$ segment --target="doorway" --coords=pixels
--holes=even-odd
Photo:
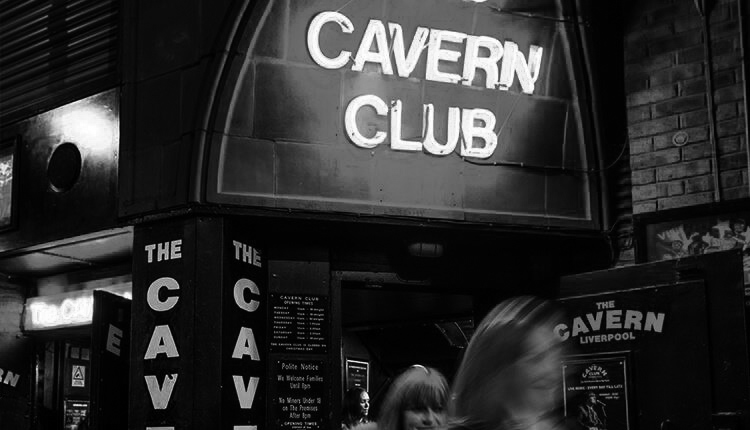
[[[444,286],[439,287],[426,282],[411,282],[401,281],[395,276],[381,274],[377,276],[359,276],[360,279],[346,279],[341,281],[341,309],[342,393],[353,386],[361,386],[368,391],[371,400],[370,417],[376,418],[383,400],[393,379],[411,365],[418,364],[438,369],[451,382],[474,328],[474,295],[470,292]]]

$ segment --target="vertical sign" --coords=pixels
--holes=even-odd
[[[222,407],[222,428],[234,430],[255,430],[262,427],[265,417],[265,368],[266,364],[265,337],[265,323],[267,312],[267,266],[264,253],[254,239],[232,222],[226,222],[224,238],[224,277],[222,289]]]
[[[130,382],[130,428],[152,430],[171,430],[188,427],[193,418],[193,334],[196,225],[195,219],[165,224],[136,228],[133,253],[133,319],[131,360],[133,364]]]
[[[130,319],[131,305],[130,300],[104,291],[94,291],[92,326],[91,357],[91,410],[90,419],[91,429],[123,430],[127,428],[128,418],[128,380],[130,373],[129,359],[130,343]]]

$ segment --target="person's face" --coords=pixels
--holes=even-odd
[[[596,395],[590,395],[588,398],[587,403],[593,406],[594,405],[596,404]]]
[[[733,229],[736,234],[740,234],[740,233],[744,232],[744,231],[746,227],[744,223],[742,223],[738,222],[733,225]]]
[[[513,380],[511,388],[518,394],[519,407],[539,412],[549,411],[557,405],[562,385],[562,378],[560,365],[562,356],[562,346],[560,338],[555,335],[551,327],[547,326],[539,326],[534,329],[524,342],[524,351],[522,357],[510,368],[507,376]]]
[[[682,242],[676,240],[672,242],[672,248],[674,251],[678,251],[682,250],[683,245]]]
[[[446,415],[443,409],[434,409],[427,407],[418,410],[410,409],[404,410],[402,417],[403,425],[403,430],[436,430],[444,425],[446,421]]]
[[[370,403],[370,399],[368,393],[363,391],[360,395],[360,412],[361,416],[365,417],[368,415]]]

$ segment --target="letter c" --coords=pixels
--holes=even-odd
[[[159,298],[159,290],[162,288],[166,288],[170,290],[177,290],[180,288],[178,282],[174,279],[170,277],[163,277],[152,282],[147,291],[147,304],[155,311],[161,312],[172,309],[176,304],[179,298],[178,296],[172,296],[168,297],[163,302]]]
[[[374,95],[362,95],[353,99],[348,105],[345,112],[345,128],[347,136],[357,147],[369,149],[373,148],[385,141],[388,134],[382,131],[377,131],[373,137],[368,138],[361,134],[357,126],[356,120],[356,116],[361,107],[367,105],[373,107],[378,115],[383,116],[388,115],[388,105],[380,98]]]
[[[253,312],[258,309],[260,302],[255,300],[245,301],[244,294],[244,290],[249,289],[253,294],[259,295],[260,293],[258,286],[251,280],[245,278],[241,278],[235,283],[233,293],[236,304],[242,309],[249,312]]]
[[[563,341],[567,340],[569,337],[569,330],[566,324],[561,323],[556,326],[553,330],[555,334],[559,336]]]
[[[313,18],[308,28],[307,37],[307,42],[308,50],[313,60],[319,65],[327,69],[338,69],[346,65],[351,55],[350,51],[342,50],[336,58],[327,58],[321,51],[319,41],[319,34],[323,25],[329,22],[336,22],[344,33],[353,33],[353,24],[347,17],[340,13],[333,11],[326,11],[320,13]]]

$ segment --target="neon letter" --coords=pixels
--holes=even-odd
[[[422,146],[421,142],[402,139],[401,134],[401,127],[402,117],[401,113],[402,109],[402,103],[399,99],[392,103],[390,125],[391,142],[390,147],[395,150],[416,151],[422,151]]]
[[[370,20],[363,36],[351,70],[362,72],[365,62],[377,63],[381,65],[382,73],[388,75],[393,74],[389,53],[385,27],[381,21],[377,20]],[[374,39],[377,51],[370,51]]]
[[[422,133],[424,137],[423,144],[425,150],[429,153],[436,155],[445,155],[454,151],[458,141],[460,126],[460,109],[456,107],[449,107],[448,113],[447,142],[444,144],[437,142],[434,136],[434,106],[430,104],[423,105],[423,129]]]
[[[319,43],[319,34],[323,25],[329,22],[336,22],[344,33],[353,33],[353,23],[345,16],[337,12],[326,11],[319,14],[314,17],[309,26],[307,36],[307,42],[308,50],[313,60],[319,65],[327,69],[338,69],[346,65],[350,58],[351,52],[342,50],[337,57],[331,58],[326,57],[321,51]]]
[[[458,32],[439,30],[432,29],[430,33],[430,39],[428,49],[426,69],[426,79],[438,82],[457,83],[461,80],[461,76],[457,74],[444,72],[439,72],[439,61],[444,61],[457,62],[461,55],[459,51],[441,49],[441,42],[462,43],[466,36],[466,34]]]
[[[379,144],[383,143],[388,133],[380,131],[376,131],[374,137],[367,138],[361,134],[357,126],[356,116],[361,107],[367,105],[373,107],[378,115],[385,116],[388,112],[388,107],[384,101],[375,95],[363,95],[355,98],[350,102],[346,109],[345,116],[345,129],[348,137],[356,146],[368,149],[373,148]]]
[[[481,158],[489,158],[493,153],[497,145],[497,136],[494,131],[495,124],[496,120],[494,114],[488,110],[479,108],[477,109],[463,109],[462,129],[464,140],[460,152],[461,156]],[[481,147],[473,147],[473,140],[475,137],[484,140],[485,144]],[[475,126],[475,120],[483,121],[483,126]]]
[[[429,29],[424,27],[418,27],[415,33],[414,37],[407,54],[404,46],[403,33],[402,27],[396,23],[389,23],[389,27],[393,46],[393,51],[396,64],[396,68],[397,72],[400,77],[408,78],[410,74],[414,69],[426,45],[429,34]]]

